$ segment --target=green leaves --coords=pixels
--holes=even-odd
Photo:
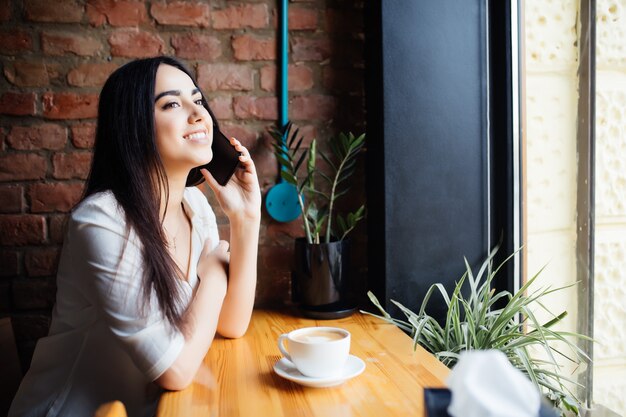
[[[465,271],[450,295],[440,283],[433,284],[425,295],[418,313],[413,312],[396,301],[391,300],[406,317],[408,321],[395,319],[385,311],[372,292],[368,292],[369,298],[383,315],[364,312],[395,324],[412,336],[415,345],[419,344],[432,353],[449,368],[455,365],[462,351],[478,349],[498,349],[504,353],[512,364],[522,372],[561,409],[577,412],[580,403],[565,383],[577,384],[561,374],[561,366],[555,357],[560,357],[577,364],[591,359],[571,339],[592,340],[587,336],[553,329],[568,313],[561,312],[542,324],[532,310],[537,306],[547,310],[540,300],[548,294],[565,288],[541,288],[531,292],[530,288],[540,274],[533,276],[515,295],[505,291],[495,292],[491,285],[502,265],[516,254],[510,256],[493,271],[492,262],[498,248],[495,248],[481,266],[476,276],[465,259]],[[443,327],[426,312],[426,307],[435,293],[440,294],[447,307],[446,319]],[[529,352],[539,350],[546,352],[543,359],[537,358]],[[507,301],[503,308],[495,308],[498,301]]]
[[[349,212],[345,217],[335,212],[335,202],[350,192],[351,188],[349,181],[356,169],[356,158],[365,145],[365,134],[357,135],[341,133],[328,142],[332,157],[317,149],[317,140],[313,140],[308,149],[302,148],[304,137],[299,135],[299,130],[289,121],[283,129],[272,128],[270,133],[274,140],[273,145],[275,156],[281,167],[281,178],[296,187],[299,195],[299,203],[303,217],[308,243],[320,242],[320,237],[324,236],[327,243],[334,239],[343,240],[365,216],[365,205],[361,206],[354,212]],[[315,166],[318,156],[327,164],[331,172],[330,174],[324,173]],[[320,187],[316,177],[322,178],[324,187]]]

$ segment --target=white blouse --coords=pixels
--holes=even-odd
[[[56,298],[49,335],[38,341],[29,371],[25,374],[8,416],[92,416],[99,405],[108,401],[122,400],[130,417],[154,415],[160,390],[158,386],[152,382],[171,366],[183,348],[184,336],[171,326],[160,312],[154,291],[148,302],[144,302],[141,244],[134,231],[127,232],[124,211],[111,192],[103,192],[87,197],[71,214],[58,269]],[[191,258],[189,276],[190,282],[179,280],[183,302],[187,306],[197,283],[196,266],[206,238],[214,248],[219,240],[215,215],[201,191],[194,187],[185,189],[183,204],[192,224]]]

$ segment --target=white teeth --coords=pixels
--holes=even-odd
[[[184,136],[184,139],[189,140],[197,140],[204,139],[206,136],[206,132],[196,132],[198,133],[193,133],[189,135]]]

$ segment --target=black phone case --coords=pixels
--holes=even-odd
[[[225,135],[215,128],[212,146],[213,156],[211,161],[205,166],[221,186],[225,186],[234,173],[238,166],[240,153],[234,149]]]

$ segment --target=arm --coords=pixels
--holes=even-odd
[[[247,330],[253,308],[257,275],[256,271],[260,222],[261,194],[255,167],[248,150],[235,139],[231,137],[230,142],[235,149],[241,153],[240,162],[241,167],[225,186],[220,186],[207,170],[201,170],[208,184],[215,194],[223,210],[230,220],[230,244],[231,248],[229,268],[228,287],[220,315],[217,330],[222,336],[235,338],[242,336]]]
[[[230,256],[228,288],[219,319],[217,331],[224,337],[236,338],[244,335],[249,323],[254,302],[257,272],[256,268],[257,264],[258,242],[260,219],[231,219],[230,230],[230,241],[231,249]]]
[[[200,281],[193,299],[187,311],[185,318],[186,335],[184,347],[174,362],[155,382],[163,388],[173,390],[181,390],[190,384],[213,340],[218,323],[218,319],[226,291],[227,283],[226,273],[222,263],[227,254],[227,244],[221,243],[212,253],[209,248],[209,242],[206,242],[198,267],[198,274]]]

